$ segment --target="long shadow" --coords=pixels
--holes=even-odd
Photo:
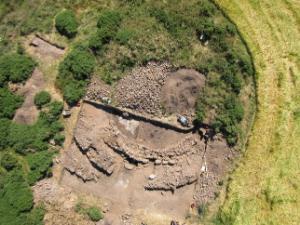
[[[101,103],[97,103],[93,101],[85,100],[84,101],[84,102],[104,111],[108,113],[116,115],[121,117],[125,119],[132,119],[137,121],[141,121],[147,123],[149,123],[155,126],[166,129],[173,130],[177,132],[183,133],[187,133],[196,132],[199,127],[202,127],[199,125],[193,125],[193,127],[189,128],[181,128],[174,125],[157,120],[149,118],[126,111],[124,111],[116,107],[110,105],[106,105]]]

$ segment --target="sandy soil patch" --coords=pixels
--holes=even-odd
[[[72,189],[65,186],[63,187],[56,182],[53,178],[49,179],[40,180],[36,185],[32,187],[34,196],[34,200],[37,205],[41,202],[45,203],[45,205],[47,212],[44,218],[44,224],[47,225],[94,225],[96,224],[83,216],[75,212],[75,207],[79,200],[79,194],[74,193]]]
[[[38,63],[40,69],[44,75],[45,85],[44,89],[49,92],[54,99],[58,100],[62,100],[62,97],[59,91],[55,88],[55,83],[58,70],[58,64],[62,58],[66,50],[56,44],[41,37],[34,35],[30,35],[24,43],[26,50]]]

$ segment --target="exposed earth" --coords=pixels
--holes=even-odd
[[[178,114],[192,116],[195,110],[194,110],[200,89],[204,87],[205,83],[205,76],[201,75],[197,71],[189,69],[180,69],[180,70],[170,73],[166,80],[164,85],[162,89],[161,100],[167,114],[180,113]]]
[[[35,69],[31,77],[26,83],[26,84],[20,87],[18,87],[17,93],[25,97],[24,103],[22,105],[16,112],[14,117],[14,121],[20,124],[32,124],[37,120],[38,114],[38,110],[34,103],[34,98],[37,93],[42,90],[43,90],[45,84],[44,79],[42,72],[38,69]]]
[[[16,92],[20,95],[24,96],[25,98],[23,105],[17,110],[14,117],[14,121],[21,124],[33,124],[37,120],[38,114],[38,110],[34,103],[34,97],[38,92],[48,88],[46,84],[45,77],[42,71],[38,68],[39,69],[35,69],[30,79],[28,79],[24,85],[15,85],[11,84],[11,89]],[[29,46],[28,51],[36,58],[41,59],[43,63],[49,66],[53,61],[57,60],[62,57],[65,51],[61,48],[47,41],[39,36],[35,36],[28,39],[25,46]]]
[[[207,203],[213,199],[219,188],[218,183],[231,168],[232,160],[236,155],[227,145],[222,136],[210,137],[208,128],[180,130],[175,125],[176,121],[169,122],[163,115],[160,106],[162,102],[167,106],[168,116],[175,116],[180,113],[192,119],[197,91],[201,89],[205,81],[204,76],[192,70],[182,69],[173,72],[167,64],[160,65],[150,64],[143,68],[138,68],[120,82],[115,89],[105,85],[100,81],[96,79],[92,81],[79,114],[72,144],[63,152],[58,160],[61,168],[60,185],[80,195],[92,194],[107,208],[103,224],[139,224],[149,222],[146,215],[152,218],[159,218],[162,224],[169,224],[172,219],[183,223],[189,212],[195,210],[194,205]],[[119,111],[112,110],[112,106],[101,103],[111,98],[119,101],[116,105]],[[157,106],[155,112],[148,111],[145,107],[148,103]],[[136,97],[130,99],[127,91],[137,93]],[[125,110],[126,108],[139,114],[137,118]],[[38,196],[42,196],[43,187],[34,193]],[[161,122],[156,121],[157,116],[162,118]],[[188,106],[193,110],[186,110]],[[148,95],[152,90],[154,94]]]
[[[229,169],[233,155],[222,136],[207,143],[196,133],[181,133],[144,122],[118,116],[84,102],[74,136],[75,141],[65,153],[62,159],[65,171],[61,179],[62,184],[82,193],[93,193],[111,207],[105,218],[111,224],[122,224],[122,215],[128,214],[133,216],[136,212],[167,215],[170,219],[183,220],[193,203],[205,203],[212,199],[217,189],[217,184]]]
[[[110,98],[113,104],[120,108],[125,108],[152,118],[161,118],[176,122],[176,115],[183,115],[192,120],[194,116],[196,102],[199,92],[205,85],[205,76],[194,70],[190,69],[182,69],[176,70],[170,65],[166,63],[160,64],[150,62],[144,67],[138,67],[134,69],[130,75],[126,76],[118,82],[115,88],[110,87],[102,82],[96,79],[92,81],[88,90],[87,95],[88,99],[104,102],[102,101]]]
[[[53,178],[39,182],[33,188],[36,202],[42,201],[46,203],[49,212],[45,218],[46,224],[73,224],[69,221],[81,221],[80,224],[93,224],[76,214],[74,208],[80,197],[92,195],[96,202],[105,211],[105,217],[101,224],[132,224],[151,223],[168,224],[173,220],[183,223],[187,215],[196,210],[195,205],[204,204],[214,199],[219,188],[218,184],[232,167],[232,160],[237,153],[228,147],[224,138],[220,135],[212,137],[209,127],[193,127],[191,122],[194,118],[195,105],[198,94],[205,85],[205,76],[191,69],[176,69],[168,64],[149,63],[144,67],[136,68],[113,87],[107,85],[95,77],[91,81],[84,101],[81,107],[71,143],[65,145],[65,149],[55,161]],[[36,70],[32,77],[20,91],[26,87],[32,92],[25,92],[26,100],[23,107],[18,110],[15,120],[24,123],[32,123],[38,112],[30,112],[31,118],[20,117],[26,110],[25,106],[35,107],[33,101],[34,94],[43,88],[43,83],[39,76],[43,77],[40,71]],[[32,53],[38,56],[52,58],[60,57],[64,51],[36,36],[30,43]],[[185,116],[190,122],[187,128],[182,127],[177,120],[178,116]],[[158,218],[154,223],[150,219]]]

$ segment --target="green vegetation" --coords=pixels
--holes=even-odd
[[[56,151],[52,148],[50,151],[48,142],[52,139],[57,140],[58,144],[62,144],[64,140],[62,133],[63,127],[59,120],[63,107],[63,103],[55,101],[51,102],[51,96],[46,92],[39,93],[35,98],[35,102],[38,106],[43,108],[36,123],[32,125],[16,124],[11,120],[15,113],[16,109],[20,107],[24,99],[8,90],[8,82],[25,82],[33,70],[36,64],[32,59],[24,55],[22,48],[18,47],[19,53],[9,53],[1,56],[0,63],[1,88],[0,89],[0,215],[0,224],[13,225],[25,224],[26,225],[39,225],[43,224],[44,209],[41,207],[34,207],[32,192],[30,186],[39,180],[47,176],[51,175],[52,158]]]
[[[300,100],[299,96],[300,88],[299,78],[300,72],[299,42],[300,34],[299,26],[300,22],[300,6],[297,1],[290,0],[280,1],[265,0],[259,1],[239,0],[216,0],[217,4],[236,22],[253,55],[257,76],[257,86],[258,110],[252,132],[247,145],[246,153],[232,175],[227,189],[226,198],[214,222],[219,225],[259,225],[266,224],[279,225],[283,224],[296,225],[300,224],[300,190],[299,164],[300,152],[300,123],[299,110]]]
[[[8,171],[12,170],[13,169],[18,166],[18,161],[15,156],[14,156],[8,152],[7,152],[5,153],[4,153],[1,159],[1,166],[7,170]]]
[[[100,28],[102,29],[98,29],[95,34],[93,34],[89,40],[89,48],[95,53],[100,55],[101,51],[103,51],[104,46],[110,42],[114,37],[115,36],[115,32],[114,31],[107,28]]]
[[[87,209],[87,214],[92,221],[96,221],[95,222],[100,220],[103,219],[103,216],[101,212],[98,208],[94,207],[91,207]]]
[[[35,0],[39,6],[35,9],[33,14],[25,19],[23,25],[15,29],[22,33],[33,32],[27,27],[33,27],[33,31],[51,32],[48,19],[55,19],[57,30],[72,30],[76,38],[69,40],[71,50],[69,54],[61,64],[57,85],[62,91],[65,100],[71,105],[75,104],[84,94],[91,73],[85,65],[81,68],[84,73],[73,71],[73,66],[80,67],[81,60],[85,63],[86,54],[94,53],[95,60],[87,59],[92,62],[94,68],[93,72],[98,75],[107,83],[112,85],[135,67],[144,65],[150,61],[163,62],[167,61],[176,67],[194,68],[207,76],[207,85],[199,97],[197,109],[197,122],[204,122],[210,124],[223,124],[221,129],[217,125],[215,131],[232,128],[236,131],[226,133],[228,142],[234,144],[239,140],[244,143],[250,119],[255,107],[254,94],[244,90],[253,89],[253,77],[254,71],[251,60],[246,48],[241,39],[236,28],[210,0],[177,1],[175,5],[173,1],[132,1],[114,0],[107,4],[103,2],[89,1],[77,1],[73,3],[57,0],[50,4]],[[243,104],[245,115],[241,122],[227,116],[228,113],[224,101],[232,95],[236,97],[238,105]],[[19,10],[25,15],[25,2]],[[11,34],[7,24],[3,33]],[[41,22],[42,15],[46,15],[45,22]],[[4,44],[2,48],[9,48]],[[247,105],[247,101],[252,103]]]
[[[70,10],[64,10],[57,15],[55,19],[55,26],[57,30],[60,34],[67,36],[65,37],[72,38],[76,36],[78,25],[75,14]]]
[[[103,11],[100,16],[97,23],[97,27],[101,29],[104,28],[106,28],[110,30],[116,31],[120,25],[122,19],[121,15],[119,11],[109,10],[105,10],[107,11]]]
[[[91,220],[95,222],[99,221],[99,220],[103,219],[103,215],[101,211],[98,207],[93,206],[91,207],[84,204],[81,201],[76,204],[75,209],[76,212],[86,216]]]
[[[33,185],[37,181],[43,178],[51,175],[52,158],[55,153],[55,150],[48,150],[48,141],[51,139],[57,139],[57,136],[63,136],[59,133],[64,129],[58,120],[62,109],[62,103],[58,102],[51,102],[45,111],[41,112],[38,121],[33,125],[24,125],[16,124],[7,119],[1,119],[0,130],[0,156],[1,160],[0,173],[0,214],[1,212],[0,224],[16,225],[23,224],[43,224],[44,209],[33,208],[32,194],[29,185]],[[63,139],[59,138],[60,144],[62,144]],[[6,148],[11,146],[11,150]],[[2,174],[3,168],[5,172]]]
[[[0,135],[1,133],[0,138],[0,149],[5,149],[8,144],[9,143],[7,137],[9,133],[9,129],[8,129],[11,123],[12,122],[8,119],[4,118],[0,118]]]
[[[163,2],[155,1],[141,1],[135,4],[117,0],[113,8],[108,7],[101,10],[95,27],[82,30],[87,36],[87,45],[93,52],[97,61],[95,72],[108,84],[113,84],[134,67],[143,65],[150,61],[162,62],[167,61],[177,67],[183,67],[194,68],[206,75],[207,83],[204,91],[200,93],[196,113],[196,122],[200,123],[205,122],[214,126],[216,132],[223,132],[229,144],[234,146],[238,141],[240,136],[244,136],[248,127],[246,121],[241,129],[240,125],[244,115],[240,119],[241,111],[246,111],[247,121],[253,112],[254,104],[254,94],[244,92],[245,88],[253,85],[254,70],[252,66],[251,58],[234,25],[208,0],[199,1],[178,1],[175,5],[170,1]],[[70,84],[71,95],[79,98],[82,94],[79,87],[75,92],[73,87],[85,86],[80,83]],[[241,102],[242,97],[253,102],[245,110],[241,109],[247,102]],[[238,111],[236,115],[229,115],[233,112]],[[230,106],[226,102],[231,101]]]
[[[6,85],[4,84],[8,81],[15,82],[22,82],[26,80],[32,73],[36,65],[36,63],[29,57],[28,56],[15,53],[12,54],[7,54],[0,57],[0,87]]]
[[[222,132],[227,138],[228,144],[233,145],[237,142],[237,137],[238,127],[239,121],[240,123],[244,116],[244,110],[242,104],[238,101],[237,97],[233,95],[234,96],[229,96],[226,100],[225,98],[224,110],[223,108],[224,113],[216,117],[216,121],[213,124],[213,128],[214,128],[216,132]]]
[[[23,98],[17,95],[12,94],[7,88],[0,88],[0,118],[5,118],[12,119],[14,115],[15,110],[21,106],[23,102]]]
[[[62,90],[64,99],[66,100],[68,104],[72,105],[79,101],[82,96],[84,95],[87,82],[94,70],[95,62],[94,56],[87,50],[81,47],[77,47],[70,52],[64,60],[60,63],[59,70],[59,75],[57,81],[58,86]]]
[[[53,138],[55,143],[58,145],[62,146],[65,140],[65,136],[63,134],[59,133],[55,134]]]
[[[46,91],[42,91],[38,93],[35,96],[34,101],[35,105],[39,108],[41,108],[45,105],[49,103],[51,100],[51,95]]]
[[[35,124],[31,125],[27,125],[11,123],[9,129],[9,133],[7,137],[9,145],[19,153],[26,154],[33,150],[38,151],[48,150],[48,142],[58,133],[63,129],[63,126],[59,123],[58,119],[60,114],[62,110],[62,103],[58,102],[53,102],[49,104],[46,110],[40,113],[38,120]]]
[[[52,162],[52,157],[54,154],[54,152],[47,151],[43,151],[41,152],[37,152],[26,156],[26,159],[28,163],[30,170],[28,174],[28,182],[31,186],[32,185],[36,182],[42,178],[50,176],[52,174],[51,170]]]
[[[45,213],[45,209],[43,205],[39,205],[37,206],[31,210],[30,215],[29,213],[26,217],[26,225],[42,225],[44,224],[43,221]]]
[[[96,54],[100,55],[104,50],[105,45],[115,38],[116,34],[122,20],[122,18],[119,12],[117,11],[110,10],[106,10],[100,14],[97,24],[97,28],[98,28],[95,34],[93,34],[89,40],[89,48],[91,48]]]

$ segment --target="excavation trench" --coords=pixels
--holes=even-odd
[[[118,108],[85,100],[82,107],[74,134],[74,141],[70,148],[63,154],[63,164],[66,172],[62,176],[61,183],[81,193],[91,193],[99,197],[111,207],[108,217],[141,211],[157,213],[163,213],[173,218],[183,219],[186,211],[192,203],[206,202],[212,199],[218,187],[217,183],[222,179],[224,175],[230,168],[231,163],[228,159],[231,153],[224,139],[218,136],[211,139],[205,138],[197,132],[198,127],[188,128],[180,128],[171,124],[128,112]],[[178,206],[174,210],[174,205]]]

